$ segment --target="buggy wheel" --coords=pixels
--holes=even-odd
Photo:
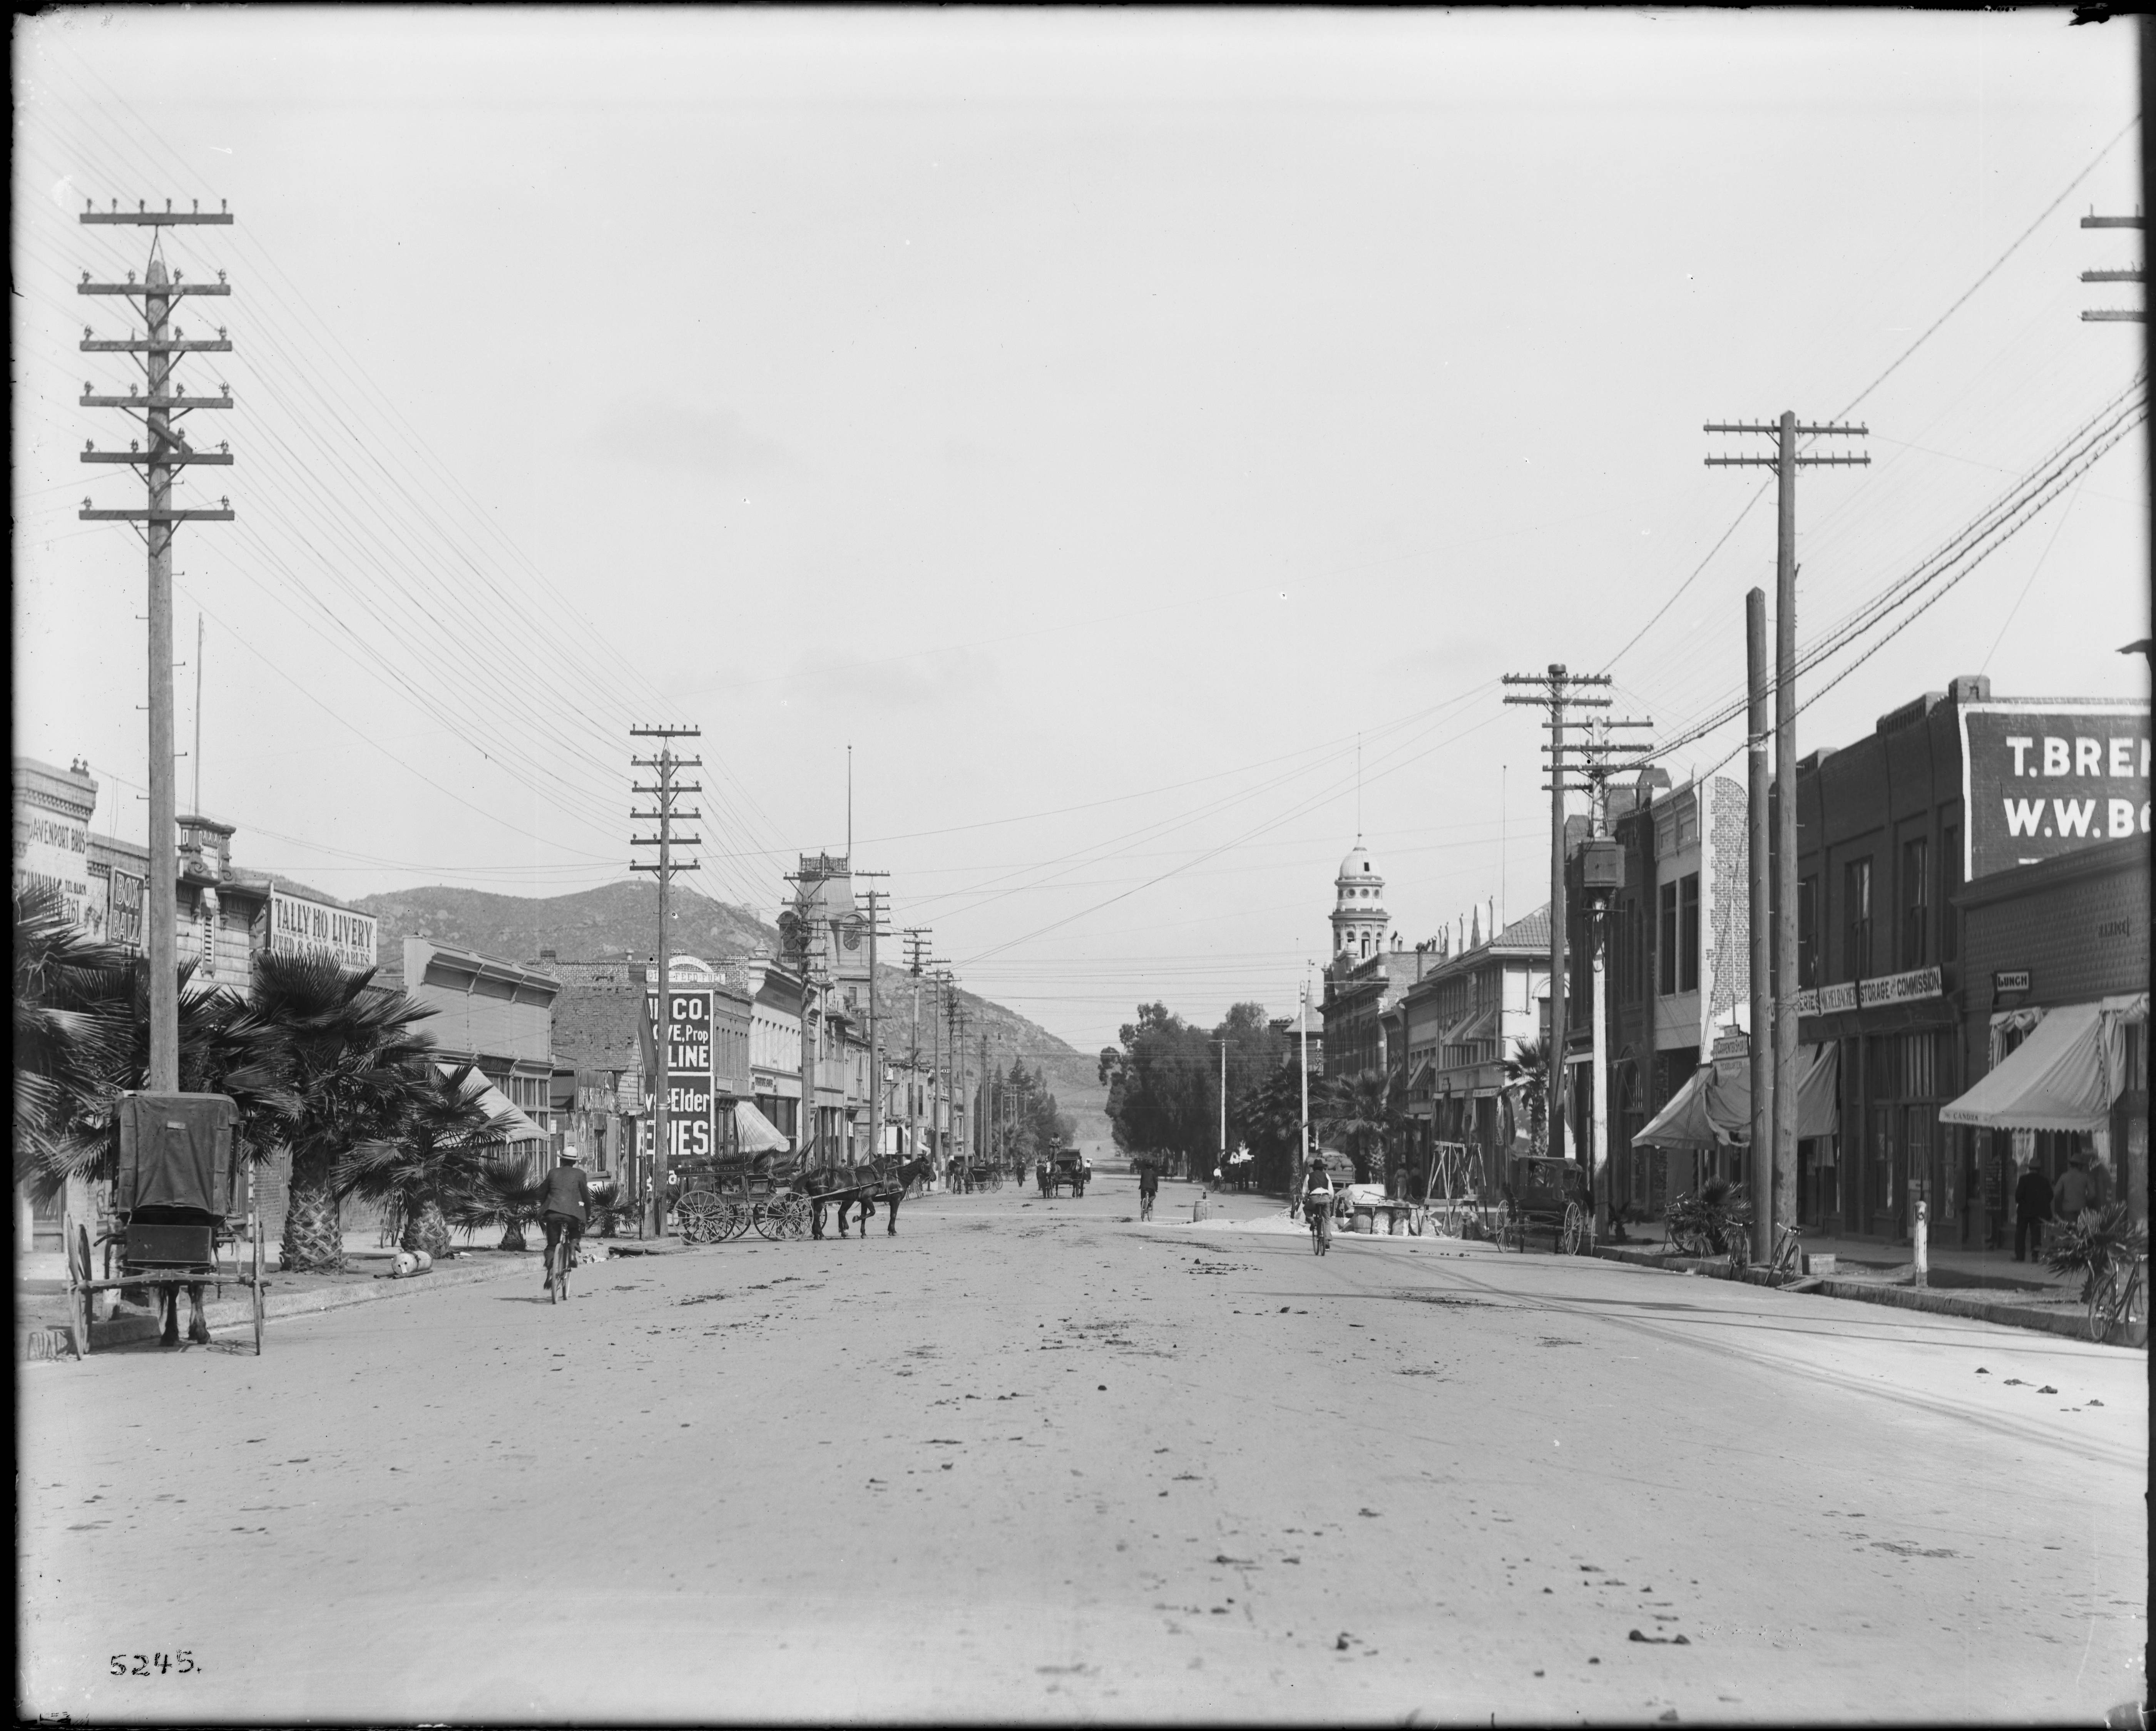
[[[1567,1205],[1558,1236],[1558,1250],[1562,1254],[1576,1256],[1580,1253],[1585,1234],[1584,1211],[1578,1202],[1571,1202]]]
[[[783,1204],[779,1198],[771,1198],[756,1204],[752,1212],[752,1224],[757,1233],[767,1240],[776,1240],[786,1235],[781,1215]]]
[[[85,1359],[88,1355],[90,1295],[83,1287],[93,1277],[93,1266],[86,1230],[77,1223],[65,1236],[69,1282],[69,1323],[76,1359]]]
[[[2099,1343],[2107,1342],[2118,1322],[2120,1303],[2118,1277],[2115,1268],[2108,1264],[2092,1279],[2087,1305],[2087,1328],[2090,1339]]]
[[[251,1307],[255,1353],[258,1357],[262,1353],[266,1301],[264,1286],[264,1251],[259,1216],[254,1223],[252,1233],[252,1266]]]
[[[811,1228],[810,1204],[806,1197],[795,1194],[783,1199],[780,1209],[781,1222],[784,1236],[794,1240],[804,1240],[809,1235]]]

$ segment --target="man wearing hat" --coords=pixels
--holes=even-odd
[[[552,1254],[557,1245],[566,1233],[573,1259],[588,1220],[591,1199],[588,1177],[581,1168],[579,1151],[572,1145],[564,1145],[559,1165],[547,1174],[541,1187],[541,1217],[546,1240],[547,1276],[542,1282],[542,1291],[552,1288]]]

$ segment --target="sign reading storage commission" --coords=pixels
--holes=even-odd
[[[371,968],[377,964],[377,922],[374,917],[309,900],[272,888],[270,912],[270,948],[274,953],[326,954],[347,967]]]
[[[1960,706],[1965,813],[1964,881],[1973,881],[1999,871],[2057,856],[2093,843],[2150,834],[2150,708],[2146,703],[2046,703],[1977,702]]]

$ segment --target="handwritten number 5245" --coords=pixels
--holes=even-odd
[[[175,1673],[185,1676],[200,1669],[192,1658],[191,1650],[180,1650],[171,1653],[159,1652],[150,1654],[111,1655],[109,1661],[110,1674],[115,1677],[143,1677]]]

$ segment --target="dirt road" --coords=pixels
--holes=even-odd
[[[1004,1192],[909,1204],[897,1238],[762,1244],[600,1265],[566,1311],[499,1282],[280,1326],[266,1356],[132,1350],[21,1372],[22,1708],[102,1718],[1214,1718],[2056,1719],[2088,1719],[2137,1693],[2145,1624],[2146,1360],[2136,1353],[1585,1261],[1419,1239],[1340,1240],[1325,1259],[1238,1198],[1229,1222],[1188,1223],[1188,1189],[1168,1186],[1159,1220],[1138,1225],[1132,1180],[1102,1176],[1081,1201]]]

